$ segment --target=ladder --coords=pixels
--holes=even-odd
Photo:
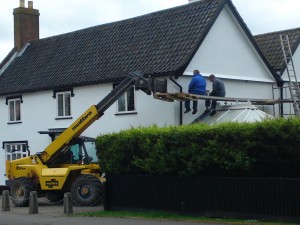
[[[280,34],[280,38],[284,59],[286,65],[286,69],[289,80],[289,88],[291,97],[293,101],[293,106],[295,114],[295,116],[300,117],[300,106],[299,108],[300,101],[299,103],[300,97],[300,91],[299,84],[297,80],[296,74],[292,57],[292,53],[289,39],[288,35],[284,35]]]

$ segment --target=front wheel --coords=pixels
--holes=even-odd
[[[35,187],[33,183],[27,178],[25,177],[20,177],[22,178],[18,178],[13,181],[10,192],[12,198],[12,202],[18,207],[25,207],[29,205],[29,199],[30,193],[31,191],[35,191]]]
[[[71,192],[74,206],[93,206],[101,203],[103,199],[103,186],[100,180],[96,177],[92,175],[88,174],[83,174],[85,175],[80,175],[74,182],[71,188]]]

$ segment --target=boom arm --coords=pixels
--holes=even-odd
[[[62,154],[72,143],[72,139],[78,137],[94,122],[99,119],[110,106],[116,101],[126,92],[128,88],[135,84],[136,88],[141,89],[149,95],[153,92],[155,92],[155,83],[153,79],[145,79],[140,72],[133,72],[128,74],[126,78],[115,88],[102,100],[96,105],[93,105],[87,110],[47,147],[43,152],[39,153],[39,157],[44,164],[49,164]]]

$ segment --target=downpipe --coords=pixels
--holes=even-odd
[[[179,120],[179,124],[182,125],[183,121],[182,116],[183,118],[182,110],[183,106],[183,102],[181,100],[180,102],[180,111]],[[177,82],[173,79],[173,78],[171,74],[170,79],[175,85],[179,87],[180,92],[182,92],[182,86]]]

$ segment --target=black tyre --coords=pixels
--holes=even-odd
[[[29,179],[25,177],[21,177],[14,180],[11,187],[10,194],[12,198],[12,202],[13,202],[15,206],[20,207],[25,207],[29,205],[29,200],[30,192],[36,190],[34,185]]]
[[[86,174],[85,175],[81,175],[76,179],[72,185],[71,190],[72,197],[73,201],[74,206],[91,206],[100,204],[103,200],[103,186],[100,180],[96,177],[92,175]]]
[[[64,192],[60,191],[49,191],[48,193],[47,191],[47,196],[48,200],[52,203],[58,203],[62,202],[62,201],[64,197]]]

